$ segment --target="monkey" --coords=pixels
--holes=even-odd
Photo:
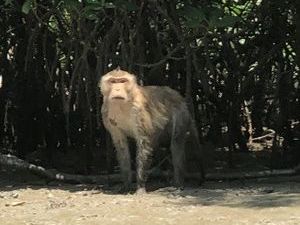
[[[168,137],[171,151],[174,174],[174,184],[178,187],[182,187],[184,182],[185,168],[185,154],[186,140],[190,136],[194,139],[197,146],[200,146],[197,129],[183,97],[176,91],[166,86],[142,86],[138,85],[136,76],[126,71],[122,70],[118,67],[102,76],[98,85],[103,96],[103,103],[101,109],[102,118],[104,126],[109,132],[115,147],[120,168],[124,189],[129,190],[132,184],[131,163],[131,159],[128,144],[128,138],[134,138],[137,147],[136,160],[136,171],[137,193],[146,193],[145,185],[148,176],[147,171],[150,167],[153,150],[157,148],[162,138]]]

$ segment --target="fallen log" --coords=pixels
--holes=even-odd
[[[0,153],[0,165],[16,168],[17,169],[26,170],[42,178],[44,178],[50,181],[55,181],[53,180],[69,183],[101,184],[116,183],[121,182],[121,176],[118,174],[89,175],[80,175],[64,173],[58,171],[54,169],[46,169],[40,166],[35,165],[27,162],[13,155],[8,154],[6,155]],[[249,179],[280,176],[289,176],[296,175],[300,173],[300,166],[298,166],[293,169],[267,170],[262,171],[242,172],[218,173],[210,173],[206,174],[205,180],[212,181],[228,180]],[[164,171],[155,171],[150,172],[150,176],[154,178],[163,177],[172,177],[172,173]],[[198,180],[202,177],[200,173],[187,173],[185,178],[192,180]]]
[[[15,168],[17,169],[26,170],[38,176],[46,179],[50,181],[57,180],[55,181],[60,181],[68,183],[91,183],[104,184],[109,182],[113,182],[120,181],[120,180],[119,176],[115,174],[109,175],[99,175],[95,176],[93,175],[81,175],[71,174],[60,172],[54,169],[46,169],[40,166],[35,165],[27,162],[15,156],[10,154],[6,155],[0,153],[0,165],[2,165]]]

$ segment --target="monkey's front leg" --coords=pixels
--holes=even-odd
[[[128,141],[126,136],[120,131],[115,130],[114,132],[111,132],[113,141],[116,148],[117,153],[117,157],[120,167],[122,179],[124,186],[125,191],[129,191],[132,183],[131,164],[130,154],[128,146]]]
[[[146,192],[145,187],[146,181],[148,176],[147,171],[148,170],[151,163],[151,156],[153,149],[151,146],[149,138],[146,136],[141,136],[137,142],[137,156],[136,160],[137,172],[137,194],[141,194]]]

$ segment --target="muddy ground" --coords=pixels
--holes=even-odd
[[[160,224],[215,225],[219,224],[230,225],[241,224],[246,225],[265,224],[300,225],[300,177],[284,177],[254,180],[225,182],[207,182],[200,187],[193,186],[187,187],[182,191],[162,184],[149,184],[150,189],[148,194],[140,196],[133,194],[117,194],[118,186],[73,185],[52,183],[46,185],[36,180],[23,182],[21,176],[17,182],[11,176],[4,176],[0,174],[0,225],[60,225],[73,224],[102,225],[125,224],[148,225]]]

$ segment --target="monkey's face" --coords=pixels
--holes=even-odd
[[[132,96],[132,94],[137,85],[136,83],[135,76],[124,71],[120,70],[113,70],[102,77],[100,84],[101,91],[103,95],[108,101],[123,102],[127,102],[131,100]]]
[[[127,102],[129,98],[129,94],[130,88],[129,89],[130,84],[128,79],[124,78],[111,78],[108,80],[108,84],[110,87],[110,92],[108,97],[110,101],[123,101]]]

